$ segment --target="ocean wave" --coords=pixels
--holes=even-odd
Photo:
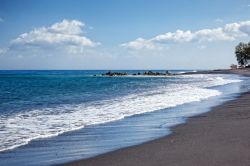
[[[37,109],[30,111],[18,113],[10,116],[0,116],[0,143],[1,141],[0,150],[1,151],[12,149],[27,144],[32,140],[42,138],[56,136],[65,132],[81,129],[88,125],[100,124],[122,119],[126,117],[135,115],[173,107],[187,103],[204,100],[214,96],[222,95],[220,91],[214,89],[210,89],[210,87],[223,85],[241,81],[241,80],[224,79],[224,77],[215,75],[205,75],[199,74],[195,75],[175,76],[178,78],[190,80],[191,79],[190,83],[184,83],[180,82],[159,87],[156,89],[150,91],[127,95],[127,96],[120,97],[110,100],[109,99],[97,102],[77,104],[65,104],[49,108]]]

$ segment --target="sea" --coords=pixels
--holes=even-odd
[[[180,75],[166,76],[135,76],[134,75],[109,77],[100,75],[108,70],[45,70],[39,71],[35,70],[3,71],[0,71],[0,165],[5,166],[20,165],[18,166],[54,165],[91,157],[108,152],[135,145],[171,134],[173,127],[180,124],[186,123],[189,117],[195,116],[209,111],[213,107],[235,98],[241,94],[249,90],[249,79],[243,76],[236,75],[212,74],[193,74],[187,75],[182,73],[189,72],[197,72],[192,70],[168,70],[171,73]],[[116,72],[126,72],[131,74],[141,72],[146,72],[143,70],[116,70]],[[154,72],[166,72],[162,70],[154,70]]]

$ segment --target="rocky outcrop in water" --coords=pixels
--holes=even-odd
[[[138,76],[142,75],[145,76],[164,76],[173,75],[167,71],[166,71],[163,73],[159,72],[147,71],[143,73],[138,72],[138,73],[129,74],[125,72],[114,72],[108,71],[110,72],[104,73],[103,72],[102,76],[125,76],[129,75]]]
[[[169,75],[171,74],[167,71],[164,73],[157,72],[147,71],[149,72],[144,72],[143,75],[156,76],[162,76]]]
[[[109,72],[102,74],[102,76],[124,76],[129,75],[125,72],[113,72],[109,71]]]

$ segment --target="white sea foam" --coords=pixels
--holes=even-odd
[[[239,80],[234,80],[226,79],[221,76],[211,75],[187,75],[183,76],[176,76],[177,78],[192,79],[196,79],[197,82],[193,81],[190,83],[184,83],[180,82],[177,84],[170,84],[151,91],[139,93],[117,98],[116,99],[94,102],[90,104],[66,104],[53,108],[47,108],[19,113],[11,116],[0,116],[0,151],[16,148],[16,147],[27,144],[30,141],[35,139],[54,136],[69,131],[80,129],[87,125],[99,124],[121,119],[129,116],[177,106],[183,104],[207,99],[211,97],[221,95],[220,91],[212,89],[208,89],[208,87],[218,86],[241,81]]]

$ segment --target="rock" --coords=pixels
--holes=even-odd
[[[145,71],[147,72],[142,73],[142,75],[152,76],[160,76],[173,75],[171,74],[167,71],[164,72],[166,73],[155,72],[149,71]],[[129,74],[125,72],[113,72],[109,71],[106,73],[102,74],[102,76],[125,76]],[[136,73],[130,74],[134,76],[138,75],[141,75],[141,74],[139,71],[136,75]]]
[[[123,76],[128,75],[125,71],[124,73],[118,72],[113,72],[109,71],[109,72],[102,74],[102,76]]]

